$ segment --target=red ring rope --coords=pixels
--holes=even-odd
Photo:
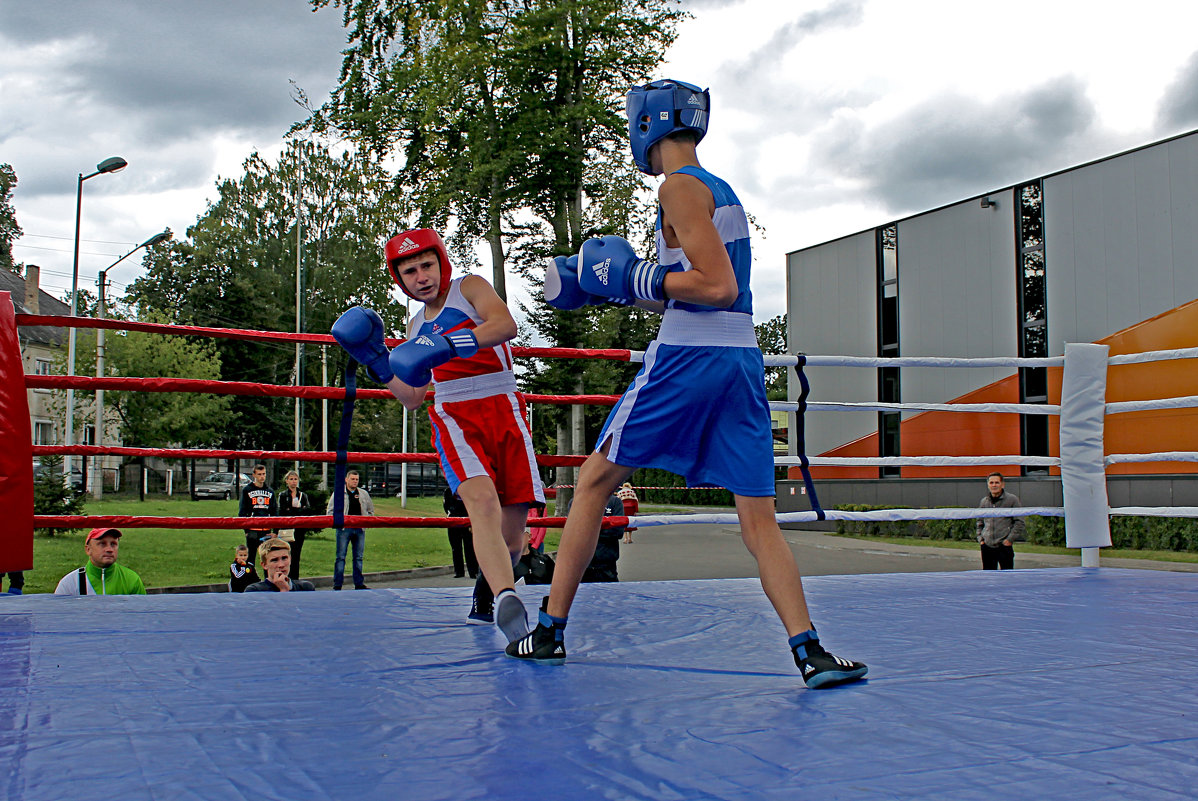
[[[252,529],[268,522],[271,528],[332,528],[333,515],[299,517],[192,517],[188,518],[159,516],[100,515],[57,516],[34,515],[34,528],[85,529],[104,526],[121,528],[224,529]],[[344,516],[344,527],[351,528],[443,528],[469,525],[469,518],[348,516]],[[566,517],[547,517],[532,520],[537,527],[560,528],[565,525]],[[628,526],[629,518],[625,516],[603,517],[605,527]]]
[[[181,392],[263,397],[278,397],[340,400],[345,398],[345,389],[340,387],[298,386],[177,378],[142,377],[53,376],[25,374],[27,388],[46,389],[99,389],[107,391]],[[523,394],[527,403],[550,405],[615,405],[620,396],[598,395],[581,395],[573,396]],[[387,389],[357,389],[356,398],[389,399],[394,397]],[[428,392],[425,400],[435,400],[435,393]]]
[[[50,315],[16,314],[17,326],[46,326],[135,331],[164,334],[198,336],[256,341],[284,341],[290,343],[301,342],[317,344],[337,344],[331,335],[288,332],[276,332],[136,322],[122,320]],[[630,361],[632,351],[625,349],[596,349],[512,347],[513,354],[517,356],[552,358],[604,359],[618,361]],[[385,342],[392,347],[406,340],[388,337]]]
[[[334,463],[337,458],[337,452],[319,451],[281,451],[127,447],[123,446],[65,445],[32,445],[32,455],[139,456],[180,459],[226,459],[239,458],[250,459]],[[348,462],[365,463],[437,463],[441,460],[437,453],[399,453],[347,452],[346,457]],[[587,459],[587,455],[536,455],[538,463],[544,466],[579,466]]]

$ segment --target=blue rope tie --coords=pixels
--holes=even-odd
[[[350,358],[345,370],[345,397],[343,401],[340,427],[336,444],[336,451],[333,514],[333,523],[335,530],[344,528],[344,514],[345,498],[344,485],[346,472],[348,444],[356,395],[356,371],[359,363]]]
[[[818,500],[809,468],[809,462],[805,452],[806,448],[805,439],[805,413],[807,406],[806,400],[810,392],[809,382],[803,370],[806,360],[805,354],[798,354],[795,368],[801,387],[801,392],[797,400],[798,406],[796,416],[796,429],[794,433],[800,465],[801,474],[809,497],[812,509],[817,515],[817,520],[821,521],[826,519],[825,513]]]

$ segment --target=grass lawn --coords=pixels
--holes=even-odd
[[[1100,555],[1105,558],[1119,558],[1190,563],[1198,563],[1198,553],[1154,550],[1136,550],[1103,548]],[[848,538],[892,544],[947,548],[976,551],[978,547],[977,543],[954,540],[936,540],[913,537],[887,537],[828,533],[832,536],[842,536]],[[1020,542],[1015,544],[1018,552],[1078,556],[1081,549],[1036,545]]]
[[[139,573],[148,588],[225,582],[235,546],[245,541],[242,530],[209,530],[125,529],[121,541],[119,562]],[[364,570],[373,572],[453,564],[445,529],[367,529]],[[86,562],[82,544],[84,531],[36,536],[34,540],[34,570],[26,573],[25,593],[52,592],[62,576]],[[86,502],[86,515],[130,515],[192,517],[236,517],[238,501],[157,498],[144,501],[117,499]],[[307,576],[331,575],[335,556],[335,533],[331,528],[307,537],[302,553],[301,574]],[[406,511],[398,498],[375,498],[376,513],[382,516],[444,517],[441,497],[409,498]],[[555,529],[548,532],[547,545],[555,549],[561,531]]]

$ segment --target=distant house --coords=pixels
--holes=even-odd
[[[47,326],[19,326],[18,333],[25,374],[52,375],[55,361],[67,346],[67,330],[62,328]],[[59,315],[69,315],[69,306],[39,288],[40,268],[34,265],[27,265],[27,278],[0,268],[0,291],[10,292],[17,313]],[[63,442],[64,422],[61,411],[55,413],[49,405],[54,393],[50,390],[32,389],[27,392],[30,413],[33,445],[54,445]]]
[[[67,329],[55,326],[17,326],[25,375],[50,375],[56,372],[55,366],[65,355],[67,347]],[[70,314],[69,305],[40,290],[40,268],[35,265],[26,265],[26,277],[0,268],[0,291],[10,292],[17,313],[65,316]],[[64,398],[49,389],[31,389],[27,391],[33,445],[62,445],[65,440]],[[76,395],[76,444],[96,444],[94,407],[91,400]],[[107,485],[112,486],[121,457],[108,456],[100,459]],[[114,420],[106,420],[103,443],[107,445],[120,445],[120,431]],[[88,488],[92,487],[96,473],[93,458],[83,459],[83,474],[76,473]],[[82,466],[76,459],[73,473]]]

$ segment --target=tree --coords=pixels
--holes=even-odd
[[[782,314],[755,326],[758,343],[764,355],[783,355],[787,353],[787,314]],[[783,367],[765,367],[767,396],[768,400],[787,400],[787,369]]]
[[[120,417],[123,441],[127,446],[160,447],[175,445],[190,447],[210,445],[216,442],[222,427],[220,421],[229,413],[231,397],[203,394],[114,391],[105,393],[106,405]],[[215,380],[221,376],[221,360],[216,348],[211,342],[192,337],[168,336],[138,332],[106,336],[106,367],[111,365],[113,373],[126,376],[191,378]]]
[[[337,155],[321,144],[293,138],[277,162],[271,163],[255,153],[245,162],[242,178],[219,180],[217,197],[184,238],[153,249],[147,257],[147,273],[132,284],[126,298],[142,317],[156,313],[181,324],[266,330],[295,330],[297,259],[302,267],[299,295],[302,331],[328,332],[334,319],[350,305],[363,304],[379,310],[391,331],[398,330],[403,318],[403,308],[389,302],[391,280],[381,265],[382,244],[396,228],[407,226],[391,191],[391,178],[377,162],[350,149]],[[299,376],[295,372],[295,348],[293,344],[217,339],[222,379],[276,384],[309,383],[303,376],[320,376],[320,348],[304,347]],[[218,445],[235,448],[290,448],[293,440],[293,400],[235,397],[221,423]],[[318,424],[319,404],[304,404],[303,434],[308,441]],[[331,374],[336,375],[345,358],[338,348],[329,350]]]
[[[41,467],[34,478],[34,514],[39,515],[63,516],[84,514],[84,499],[82,495],[77,495],[71,487],[64,483],[62,458],[55,455],[41,457]],[[63,529],[37,528],[34,532],[52,536]]]
[[[660,61],[683,14],[666,0],[314,0],[314,7],[341,6],[350,35],[339,84],[329,101],[305,124],[318,130],[336,129],[382,158],[402,153],[404,164],[397,177],[409,211],[422,223],[443,229],[451,218],[457,223],[451,241],[457,256],[466,256],[480,237],[490,245],[494,288],[506,298],[506,259],[514,246],[525,268],[552,253],[575,253],[590,230],[627,229],[631,199],[640,188],[623,139],[622,100],[627,87],[646,76]]]
[[[4,163],[0,165],[0,268],[12,271],[15,267],[12,256],[12,243],[22,235],[22,230],[17,222],[14,208],[11,201],[13,191],[18,181],[15,171],[10,164]]]
[[[205,446],[217,443],[223,420],[229,413],[231,397],[206,394],[110,390],[105,392],[105,413],[116,415],[120,422],[123,444],[136,447]],[[196,337],[168,336],[138,332],[107,331],[105,339],[105,376],[220,379],[222,362],[213,343]],[[79,375],[95,375],[95,330],[81,329],[77,341],[76,368]],[[92,390],[76,391],[77,403],[95,395]],[[163,322],[161,318],[151,318],[150,322]]]

